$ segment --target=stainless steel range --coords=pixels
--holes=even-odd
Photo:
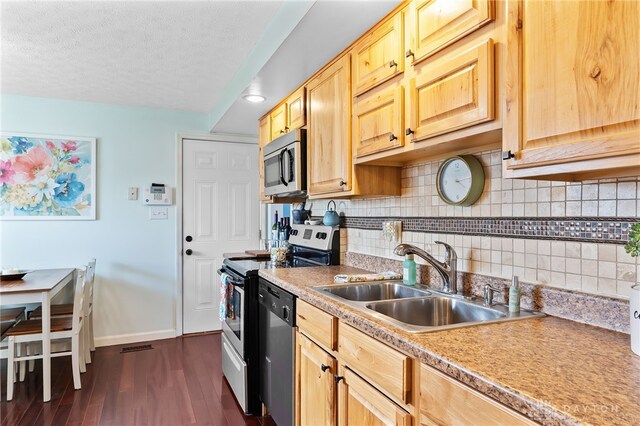
[[[290,254],[287,262],[278,266],[266,261],[225,259],[219,272],[229,274],[232,291],[227,310],[227,317],[222,326],[222,361],[223,373],[246,414],[261,414],[261,401],[266,405],[278,425],[283,426],[293,421],[293,362],[295,314],[295,298],[267,281],[271,292],[267,294],[271,305],[286,307],[287,317],[283,323],[286,327],[279,327],[276,317],[282,321],[282,313],[268,312],[268,308],[259,302],[259,286],[262,290],[263,300],[267,290],[264,283],[259,283],[258,274],[259,269],[279,267],[291,268],[334,265],[339,264],[340,254],[339,228],[319,225],[291,225]],[[285,376],[279,375],[277,385],[272,381],[270,372],[276,370]],[[276,294],[282,297],[282,303],[277,303]],[[276,343],[273,339],[285,339]],[[276,391],[279,397],[272,398]],[[272,334],[277,330],[279,335]]]

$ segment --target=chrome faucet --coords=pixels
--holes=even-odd
[[[394,253],[400,256],[404,256],[408,254],[413,254],[422,258],[435,268],[442,278],[444,286],[444,292],[452,294],[457,294],[457,255],[454,249],[449,244],[439,241],[435,241],[435,243],[443,245],[445,248],[445,258],[444,262],[440,262],[427,252],[415,246],[408,244],[400,244],[395,248]]]

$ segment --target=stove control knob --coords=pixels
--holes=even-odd
[[[321,239],[321,233],[319,232],[317,232],[315,237],[318,239]]]
[[[322,238],[323,240],[327,238],[327,233],[322,233]]]

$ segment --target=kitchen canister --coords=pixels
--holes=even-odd
[[[630,321],[631,325],[630,329],[631,335],[631,347],[632,351],[638,355],[640,355],[640,284],[632,286],[631,290],[630,299]]]

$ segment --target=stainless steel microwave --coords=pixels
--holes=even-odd
[[[285,134],[265,145],[264,150],[264,191],[265,195],[274,196],[302,196],[306,195],[306,130],[298,129]]]

